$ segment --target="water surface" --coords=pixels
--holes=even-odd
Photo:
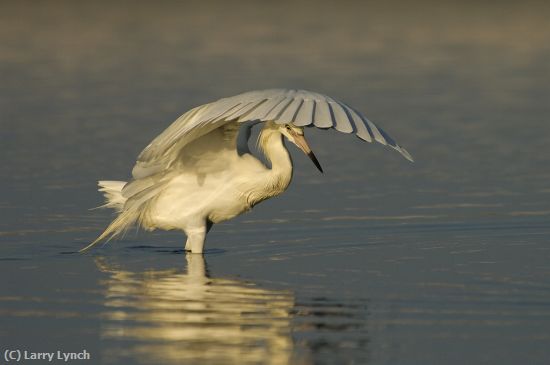
[[[5,348],[35,351],[89,351],[94,363],[389,364],[545,364],[550,356],[550,183],[549,124],[550,6],[534,3],[488,5],[432,2],[343,3],[329,2],[271,3],[243,2],[238,6],[223,2],[116,2],[19,2],[5,3],[0,16],[0,152],[2,156],[0,214],[0,345]],[[307,130],[307,136],[326,173],[321,176],[307,158],[290,146],[296,168],[292,185],[283,196],[260,204],[250,213],[213,228],[204,258],[183,253],[184,236],[178,232],[129,233],[125,238],[84,255],[72,253],[95,238],[112,218],[110,211],[88,209],[102,204],[95,185],[98,179],[127,179],[134,159],[145,145],[179,115],[193,106],[243,91],[272,87],[295,87],[325,92],[362,110],[412,153],[417,162],[410,164],[394,151],[334,132]]]

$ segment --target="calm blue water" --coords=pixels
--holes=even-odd
[[[161,364],[546,364],[550,355],[550,158],[550,86],[550,6],[531,3],[494,5],[390,2],[385,4],[333,2],[294,3],[220,2],[144,3],[5,2],[0,13],[0,150],[3,165],[0,171],[0,350],[91,352],[91,363]],[[296,167],[293,184],[284,195],[261,204],[252,212],[212,229],[204,258],[183,253],[184,236],[176,232],[130,233],[127,237],[84,255],[71,254],[95,238],[113,217],[109,211],[88,209],[102,204],[95,185],[98,179],[127,179],[136,156],[149,141],[190,107],[241,92],[270,87],[297,87],[326,93],[363,111],[410,151],[417,161],[411,165],[394,151],[334,132],[307,130],[306,134],[326,173],[321,175],[300,151],[290,146]]]

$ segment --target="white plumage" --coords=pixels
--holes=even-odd
[[[108,202],[103,206],[116,209],[120,214],[96,240],[82,250],[86,250],[99,241],[120,235],[134,223],[146,229],[181,229],[187,234],[186,250],[202,254],[206,235],[212,225],[232,218],[249,210],[257,203],[281,193],[286,189],[292,179],[292,161],[283,141],[283,136],[304,151],[322,172],[320,166],[304,138],[303,127],[333,128],[344,133],[354,133],[360,138],[368,142],[373,140],[397,150],[407,159],[412,161],[410,154],[396,143],[389,135],[357,111],[345,104],[324,95],[303,90],[270,89],[261,91],[252,91],[193,108],[180,117],[150,143],[140,154],[132,172],[133,179],[127,183],[118,181],[100,181],[99,185]],[[247,145],[252,126],[264,122],[257,144],[271,165],[267,167],[251,153]]]

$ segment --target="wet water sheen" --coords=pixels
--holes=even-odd
[[[239,6],[225,2],[91,2],[21,2],[5,3],[0,14],[0,152],[3,158],[0,173],[0,350],[89,352],[95,364],[547,364],[550,356],[550,157],[550,104],[550,6],[534,3],[487,5],[473,3],[337,2],[240,2]],[[253,212],[212,228],[204,257],[183,253],[184,236],[177,232],[133,233],[84,255],[73,253],[94,239],[112,218],[111,211],[89,209],[102,203],[95,185],[98,179],[127,179],[138,152],[181,113],[198,104],[251,89],[297,87],[327,93],[362,110],[411,152],[417,162],[410,164],[393,151],[337,132],[309,130],[305,132],[326,173],[321,175],[300,151],[290,146],[296,168],[292,184],[286,194],[258,205]]]

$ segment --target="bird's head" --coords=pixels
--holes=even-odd
[[[292,143],[302,150],[312,161],[319,170],[321,172],[323,172],[322,168],[316,157],[309,146],[305,138],[304,133],[304,128],[295,126],[291,124],[283,124],[279,126],[279,130],[282,135]]]

